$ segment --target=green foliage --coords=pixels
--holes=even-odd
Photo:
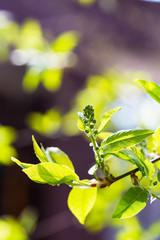
[[[73,188],[70,193],[68,199],[68,204],[69,208],[71,211],[77,218],[81,224],[84,224],[85,222],[86,217],[91,210],[95,202],[97,193],[97,188],[86,188],[88,189]]]
[[[51,135],[55,133],[60,129],[61,123],[61,117],[58,111],[54,110],[55,109],[51,109],[47,111],[43,114],[39,112],[34,112],[30,113],[27,117],[27,122],[29,127],[34,130],[43,135]]]
[[[80,180],[79,179],[79,177],[68,167],[67,166],[49,162],[44,162],[32,166],[28,168],[23,169],[23,173],[24,171],[28,176],[29,178],[35,182],[45,184],[43,183],[47,183],[53,186],[56,185],[58,185],[64,183],[69,185],[74,181]]]
[[[0,240],[14,240],[12,239],[21,240],[29,240],[28,234],[31,234],[35,229],[37,221],[37,214],[35,210],[29,207],[25,209],[24,210],[19,217],[19,219],[17,219],[11,216],[7,215],[0,218]]]
[[[3,219],[0,219],[0,240],[11,240],[15,239],[20,240],[29,240],[29,239],[26,234],[21,225],[17,220],[12,217],[7,217]]]
[[[51,47],[52,48],[54,52],[67,52],[73,50],[78,44],[78,33],[71,31],[72,32],[67,32],[60,35],[53,43]]]
[[[121,102],[126,99],[128,99],[133,96],[142,94],[142,90],[134,79],[139,79],[143,77],[147,78],[146,74],[139,72],[119,72],[111,70],[106,73],[99,75],[92,75],[88,77],[84,86],[81,91],[78,92],[74,101],[74,104],[71,109],[63,118],[62,123],[62,127],[63,133],[70,136],[79,134],[79,130],[76,126],[76,120],[77,112],[85,106],[89,104],[94,106],[95,114],[95,118],[100,126],[100,116],[111,109],[117,105],[117,102]],[[107,125],[103,131],[116,131],[118,127],[116,121],[112,121],[117,118],[115,116],[122,113],[117,113],[110,122],[110,125]],[[128,105],[128,100],[126,102]]]
[[[0,164],[6,165],[10,165],[12,163],[10,157],[11,156],[17,156],[17,152],[13,146],[12,147],[12,143],[16,140],[16,133],[15,129],[9,126],[0,126],[0,153],[1,151],[0,158]]]
[[[159,103],[160,103],[160,88],[156,83],[142,80],[138,80],[138,81],[145,89],[148,94],[155,100]]]
[[[63,33],[53,40],[52,41],[48,41],[38,21],[31,19],[26,21],[20,26],[16,23],[12,21],[11,22],[3,12],[0,15],[1,24],[0,31],[0,49],[1,51],[0,60],[5,61],[10,57],[13,64],[18,65],[22,65],[26,64],[27,68],[26,72],[23,78],[23,88],[28,92],[34,92],[41,82],[48,91],[56,91],[60,88],[63,74],[63,69],[72,65],[71,62],[73,63],[73,53],[74,48],[78,45],[79,41],[79,36],[77,32],[71,31]],[[11,45],[12,47],[13,50],[11,50]]]
[[[113,114],[117,111],[121,109],[120,107],[113,109],[108,112],[104,113],[101,117],[101,123],[98,129],[98,133],[100,133],[106,126]]]
[[[112,152],[116,152],[124,149],[125,148],[130,147],[140,142],[146,138],[147,137],[154,133],[154,131],[149,130],[137,129],[135,130],[120,131],[118,132],[113,134],[106,139],[102,141],[101,145],[104,151],[104,152],[108,153]]]
[[[66,154],[60,149],[56,147],[50,147],[46,149],[45,153],[48,159],[50,159],[50,161],[58,164],[67,166],[68,167],[74,171],[75,171],[72,163],[69,158],[67,154]]]
[[[89,6],[95,2],[97,0],[76,0],[81,4],[86,6],[90,5]]]
[[[132,187],[124,194],[118,203],[113,214],[113,218],[128,218],[133,216],[142,210],[146,205],[148,199],[148,195],[147,192],[139,187]]]
[[[131,176],[132,182],[135,186],[130,188],[121,198],[113,214],[113,218],[127,218],[135,215],[144,208],[147,202],[149,194],[155,198],[160,198],[150,190],[156,186],[156,181],[153,182],[153,176],[155,172],[155,169],[152,158],[148,158],[149,154],[148,155],[144,152],[149,150],[147,145],[143,143],[144,139],[148,137],[154,133],[154,131],[141,129],[120,131],[112,134],[101,142],[100,147],[96,140],[99,134],[103,133],[102,131],[110,119],[114,112],[115,112],[121,108],[116,108],[102,115],[100,126],[99,126],[97,130],[94,109],[92,105],[87,105],[83,110],[83,112],[78,112],[78,128],[82,131],[89,137],[95,156],[95,163],[89,171],[89,174],[94,175],[96,179],[88,180],[80,180],[74,169],[73,165],[68,156],[61,150],[55,147],[50,147],[45,149],[42,147],[40,148],[33,136],[33,145],[35,153],[41,163],[37,164],[25,164],[14,158],[11,159],[19,165],[32,181],[39,183],[47,183],[53,186],[58,185],[63,183],[73,187],[69,195],[68,201],[68,205],[71,211],[77,218],[81,224],[84,224],[89,213],[92,214],[92,210],[102,188],[108,187],[117,181],[129,175]],[[115,156],[132,164],[137,166],[138,168],[118,177],[114,177],[110,170],[107,160],[109,156],[114,158]],[[140,182],[145,176],[151,181],[148,187],[142,185]],[[103,174],[105,178],[98,178],[97,173],[98,168]],[[135,174],[138,170],[142,173],[141,180]],[[121,191],[120,190],[119,196],[120,198]],[[98,194],[96,193],[99,188]]]

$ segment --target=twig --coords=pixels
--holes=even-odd
[[[134,169],[119,176],[114,178],[111,182],[112,183],[117,181],[125,177],[130,175],[134,175],[137,171],[140,171],[139,168],[135,168],[137,169]],[[152,160],[151,163],[154,163],[160,160],[160,157],[157,158]]]

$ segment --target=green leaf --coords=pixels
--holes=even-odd
[[[113,134],[112,132],[100,132],[97,137],[102,140],[106,139],[107,138]]]
[[[93,4],[96,0],[77,0],[80,4],[88,6],[89,5]]]
[[[37,143],[33,135],[32,138],[33,143],[34,151],[37,157],[40,161],[41,162],[49,162],[49,160],[40,148]]]
[[[85,189],[77,188],[73,188],[70,193],[68,199],[68,206],[71,211],[79,221],[82,224],[86,223],[85,222],[85,220],[88,214],[91,210],[95,202],[97,194],[97,188],[89,188]]]
[[[77,125],[80,130],[83,131],[85,130],[85,125],[83,121],[84,117],[82,112],[78,112],[78,117],[79,115]]]
[[[141,163],[144,167],[145,174],[143,175],[148,175],[148,176],[150,180],[154,179],[151,177],[153,176],[155,172],[155,168],[153,163],[152,163],[147,159],[146,159],[141,151],[141,149],[135,146],[133,147],[132,148],[132,149],[137,157],[140,161]]]
[[[27,119],[27,123],[31,129],[32,128],[35,132],[36,131],[42,135],[52,135],[57,132],[60,128],[61,122],[61,117],[58,111],[57,111],[53,109],[50,109],[43,114],[39,112],[32,112],[28,114]]]
[[[63,184],[61,183],[69,184],[73,181],[78,181],[79,179],[78,175],[74,173],[71,169],[66,166],[57,164],[55,163],[47,162],[43,162],[26,169],[23,169],[23,171],[27,174],[30,179],[38,183],[47,183],[53,186],[56,185]]]
[[[7,166],[12,164],[11,157],[12,156],[17,157],[18,153],[16,152],[15,148],[9,145],[0,145],[0,154],[1,152],[0,157],[0,164],[6,165]]]
[[[42,76],[42,81],[45,88],[50,91],[55,91],[59,89],[61,85],[62,74],[62,70],[58,69],[46,69],[48,70],[44,70],[41,76]]]
[[[160,235],[160,226],[159,228],[160,224],[160,221],[159,220],[157,221],[153,223],[152,222],[152,226],[151,224],[147,230],[147,232],[151,237],[151,239],[158,239]]]
[[[140,212],[146,205],[148,198],[148,193],[139,187],[131,187],[122,197],[118,203],[112,216],[114,218],[128,218],[133,216]]]
[[[23,81],[23,88],[28,92],[34,92],[37,88],[39,84],[41,79],[40,78],[40,71],[37,69],[33,67],[32,67],[28,69],[24,76]]]
[[[158,170],[157,174],[157,178],[160,183],[160,170]]]
[[[151,193],[153,197],[154,197],[160,200],[160,196],[157,195],[153,193]]]
[[[121,107],[116,107],[118,108],[115,108],[105,113],[101,116],[101,123],[98,129],[99,134],[103,129],[104,129],[111,118],[113,114],[121,109]]]
[[[73,165],[68,156],[68,155],[63,152],[63,151],[56,147],[50,147],[46,149],[45,153],[47,157],[50,161],[51,162],[56,163],[62,165],[64,165],[68,167],[72,170],[75,171]]]
[[[55,52],[65,52],[70,51],[77,46],[79,39],[79,37],[77,33],[73,31],[68,31],[70,32],[66,32],[60,35],[54,42],[51,47]]]
[[[30,164],[21,162],[17,159],[13,157],[11,157],[12,161],[14,162],[19,166],[24,169],[24,168],[28,168],[33,166],[33,164]]]
[[[125,160],[131,162],[131,163],[136,165],[142,173],[143,176],[145,176],[145,173],[143,164],[136,159],[135,157],[128,153],[124,151],[118,151],[120,152],[111,153],[111,155],[115,156],[123,160]]]
[[[138,81],[145,89],[148,94],[155,100],[159,103],[160,103],[160,85],[159,87],[156,83],[148,81],[142,80],[138,80]]]
[[[14,128],[9,126],[0,126],[0,145],[7,145],[11,144],[15,141],[16,137],[16,132]]]
[[[129,130],[119,131],[113,134],[106,139],[102,141],[101,145],[104,151],[104,152],[108,153],[112,152],[116,152],[122,150],[122,149],[130,147],[140,142],[147,137],[154,133],[154,131],[150,130],[137,129],[135,130]]]
[[[160,125],[156,130],[154,134],[147,139],[147,145],[149,149],[150,152],[153,152],[154,151],[159,153],[160,155],[160,143],[159,145],[160,139]]]

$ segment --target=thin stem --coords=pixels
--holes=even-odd
[[[140,171],[139,168],[135,168],[137,169],[134,169],[119,176],[114,178],[111,183],[115,182],[125,177],[130,175],[134,175],[136,172]],[[152,160],[151,163],[154,163],[160,160],[160,157],[157,158]]]
[[[95,154],[96,157],[97,155],[98,161],[98,163],[96,158],[96,162],[99,164],[102,164],[101,157],[99,153],[99,152],[100,151],[95,148],[99,147],[92,133],[91,134],[90,138],[93,145],[94,150]]]

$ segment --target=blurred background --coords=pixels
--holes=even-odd
[[[87,218],[86,227],[81,226],[69,211],[67,205],[67,198],[70,190],[67,186],[55,187],[37,184],[30,181],[20,168],[11,163],[10,157],[14,156],[24,162],[33,163],[38,163],[33,151],[31,136],[34,135],[38,143],[43,143],[44,147],[54,146],[60,148],[69,155],[80,178],[88,178],[88,170],[94,163],[94,157],[88,141],[77,129],[77,112],[82,110],[86,104],[93,104],[97,119],[103,113],[114,107],[122,106],[122,110],[116,113],[106,130],[112,132],[117,130],[141,127],[155,129],[160,124],[160,106],[147,96],[135,80],[137,79],[152,80],[160,84],[160,69],[159,65],[160,57],[160,3],[134,0],[27,0],[0,0],[0,154],[0,240],[57,240],[64,239],[102,240],[157,239],[160,234],[158,230],[160,222],[153,226],[154,222],[160,219],[160,214],[157,210],[160,205],[158,200],[141,212],[138,219],[132,218],[127,220],[111,221],[111,214],[121,193],[130,185],[130,179],[118,182],[109,189],[102,190],[94,208]],[[115,174],[127,171],[128,167],[124,162],[116,161],[110,164]],[[153,233],[157,235],[153,239]]]

